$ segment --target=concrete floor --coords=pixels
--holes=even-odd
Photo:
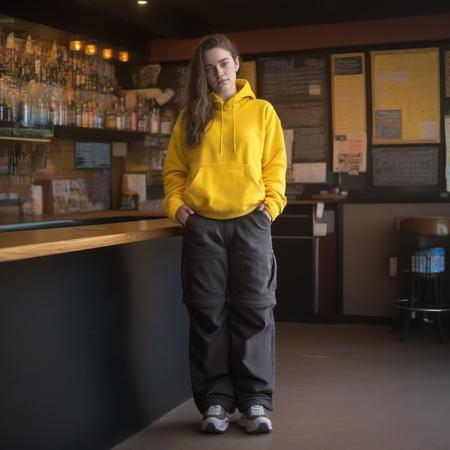
[[[277,323],[277,384],[275,396],[275,410],[272,416],[274,431],[271,435],[249,436],[234,422],[225,435],[204,435],[198,432],[200,417],[191,400],[181,405],[139,433],[117,446],[115,450],[227,450],[450,450],[450,344],[442,345],[433,331],[411,330],[403,343],[387,327],[354,325],[318,325]]]

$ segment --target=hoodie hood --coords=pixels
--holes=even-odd
[[[240,107],[243,102],[256,98],[247,80],[241,79],[236,79],[236,86],[237,92],[231,97],[225,101],[217,93],[213,92],[211,94],[214,106],[216,110],[220,111],[220,155],[223,155],[223,140],[224,118],[224,112],[232,110],[233,118],[233,125],[232,129],[233,137],[233,152],[236,156],[237,151],[236,148],[236,109]]]

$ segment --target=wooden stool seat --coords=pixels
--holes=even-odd
[[[436,217],[431,216],[427,217],[402,217],[396,219],[396,230],[400,232],[406,232],[426,236],[446,236],[450,234],[450,218],[444,217]]]
[[[397,218],[395,222],[396,229],[400,271],[407,276],[409,281],[408,297],[394,301],[393,306],[403,311],[401,339],[405,340],[411,319],[421,317],[426,324],[435,322],[429,319],[429,314],[434,315],[442,344],[446,342],[446,338],[441,315],[446,312],[450,311],[450,305],[441,302],[441,287],[440,283],[445,273],[445,253],[444,246],[448,244],[450,229],[450,217],[405,217]]]

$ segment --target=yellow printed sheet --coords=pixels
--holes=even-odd
[[[375,51],[371,53],[372,79],[372,96],[373,144],[440,143],[440,96],[439,73],[439,48],[414,49]]]

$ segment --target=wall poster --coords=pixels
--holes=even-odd
[[[367,145],[365,67],[364,53],[333,54],[331,57],[332,117],[333,141],[333,172],[347,172],[351,174],[356,174],[367,171]]]
[[[440,143],[440,90],[439,67],[439,48],[421,48],[413,49],[376,51],[371,52],[372,83],[372,96],[373,144],[436,143]]]

